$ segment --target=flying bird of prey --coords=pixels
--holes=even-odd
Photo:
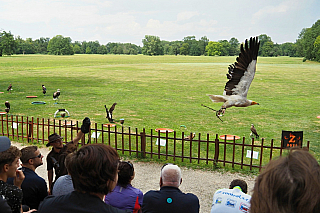
[[[45,85],[42,85],[43,94],[45,95],[46,93],[46,89]]]
[[[259,134],[258,134],[256,129],[255,128],[253,124],[251,124],[251,128],[250,128],[252,133],[249,135],[253,135],[251,134],[255,135],[256,139],[260,138],[259,137]]]
[[[116,105],[117,105],[117,103],[113,103],[113,104],[110,108],[109,110],[106,106],[107,105],[104,105],[106,110],[107,116],[106,117],[109,121],[110,123],[114,122],[114,119],[112,118],[112,114],[114,110]]]
[[[227,78],[230,80],[226,83],[223,95],[208,95],[213,102],[224,102],[220,110],[216,111],[217,117],[224,115],[226,109],[233,106],[238,107],[247,107],[253,105],[259,104],[257,102],[247,99],[247,94],[251,83],[255,75],[257,59],[259,47],[260,42],[258,41],[258,37],[253,38],[251,37],[249,42],[245,39],[245,45],[241,44],[239,57],[236,58],[236,62],[228,67],[228,71]]]
[[[10,94],[10,90],[12,90],[12,85],[11,82],[7,89],[7,90]]]
[[[58,99],[60,95],[60,89],[57,89],[57,91],[53,93],[53,100],[58,100]]]

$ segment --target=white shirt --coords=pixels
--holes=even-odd
[[[249,212],[251,196],[244,193],[239,189],[238,188],[234,188],[232,189],[221,189],[216,191],[213,197],[213,201],[212,206],[211,213],[245,213]]]

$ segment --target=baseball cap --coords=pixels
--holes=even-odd
[[[5,151],[9,149],[11,145],[11,142],[9,138],[5,136],[0,136],[0,152],[1,152]]]
[[[49,140],[49,141],[46,145],[48,148],[50,145],[50,143],[54,142],[58,139],[61,139],[62,137],[56,133],[51,134],[48,138]]]

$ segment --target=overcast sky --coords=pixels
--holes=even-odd
[[[227,40],[235,36],[241,43],[248,37],[266,34],[276,43],[295,42],[302,29],[310,27],[320,18],[320,0],[205,0],[112,0],[108,1],[98,0],[0,0],[0,30],[10,31],[15,36],[19,36],[24,39],[28,38],[37,39],[41,37],[47,37],[51,38],[57,35],[69,37],[74,41],[99,41],[100,45],[110,42],[133,43],[142,46],[142,40],[145,35],[156,35],[162,40],[172,41],[181,40],[185,37],[194,35],[198,41],[203,36],[207,36],[210,41]]]

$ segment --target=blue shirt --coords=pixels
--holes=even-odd
[[[105,200],[106,203],[114,207],[125,210],[130,210],[134,212],[137,212],[140,208],[142,204],[143,200],[143,194],[141,190],[133,187],[131,186],[133,185],[129,184],[125,188],[118,185],[115,187],[113,191],[106,195]]]

